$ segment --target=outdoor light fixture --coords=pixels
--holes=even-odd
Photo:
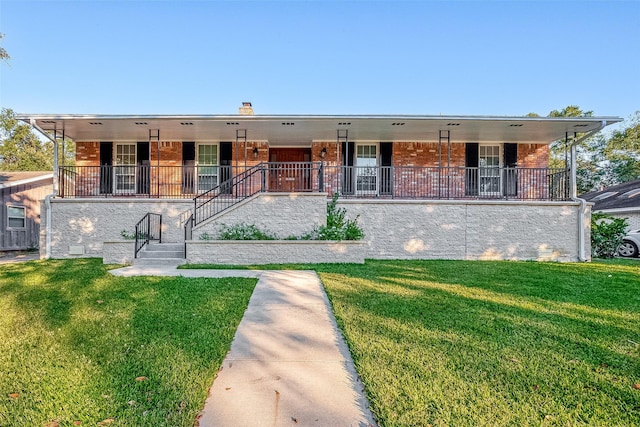
[[[257,147],[254,147],[252,152],[253,152],[254,159],[255,158],[257,158],[259,153],[259,151]]]
[[[320,152],[320,156],[323,160],[324,159],[327,152],[327,150],[325,146]]]

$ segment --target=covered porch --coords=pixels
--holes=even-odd
[[[430,199],[434,200],[477,199],[558,201],[570,199],[569,175],[567,169],[549,168],[502,167],[498,166],[485,167],[392,166],[348,166],[327,164],[323,161],[313,162],[261,162],[251,167],[235,166],[154,166],[150,165],[106,166],[61,166],[58,172],[59,191],[58,196],[62,198],[97,198],[124,197],[174,199],[193,199],[205,193],[213,192],[222,196],[236,197],[241,194],[261,192],[326,192],[330,198],[335,194],[345,198]]]

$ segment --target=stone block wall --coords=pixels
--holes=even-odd
[[[579,202],[465,201],[355,200],[339,200],[339,206],[346,208],[348,218],[359,216],[358,221],[365,233],[362,249],[365,257],[375,259],[493,259],[575,261],[579,260],[578,239]],[[191,202],[182,200],[155,200],[108,199],[90,200],[55,199],[51,202],[53,231],[51,237],[53,258],[71,258],[70,249],[82,246],[84,256],[99,256],[117,257],[113,248],[105,254],[102,243],[120,240],[120,233],[123,229],[132,234],[136,222],[148,212],[163,213],[163,242],[183,242],[184,222],[190,213]],[[241,223],[252,224],[276,234],[282,238],[293,235],[299,236],[326,221],[327,195],[322,193],[262,193],[237,205],[193,230],[193,242],[198,242],[201,234],[206,233],[215,238],[223,224],[232,225]],[[269,262],[302,262],[298,253],[289,246],[278,246],[276,250],[259,246],[243,246],[244,250],[259,250],[260,258]],[[590,210],[584,216],[585,252],[589,256],[589,236]],[[239,255],[248,263],[254,263],[252,254]],[[330,254],[338,263],[340,252],[336,250]],[[225,258],[225,263],[238,263]],[[320,250],[314,246],[308,251]],[[313,260],[303,257],[305,263]]]
[[[367,243],[363,242],[293,241],[192,241],[187,243],[187,262],[192,263],[205,263],[249,265],[288,263],[364,263]]]
[[[103,242],[108,241],[120,240],[122,230],[134,235],[135,225],[147,212],[163,214],[163,242],[184,242],[184,221],[188,218],[193,203],[189,200],[150,200],[110,198],[106,199],[60,199],[56,198],[51,200],[51,218],[52,222],[51,245],[51,258],[70,258],[70,247],[83,247],[84,256],[97,257],[103,257]]]
[[[289,236],[298,236],[311,231],[314,227],[326,223],[327,193],[261,193],[251,198],[246,200],[230,208],[221,214],[193,228],[193,240],[198,240],[204,233],[216,239],[223,225],[231,226],[242,223],[255,226],[264,231],[268,231],[276,235],[280,238],[285,238]]]
[[[499,259],[577,261],[579,256],[578,247],[578,225],[579,203],[574,203],[490,201],[423,201],[397,200],[390,202],[375,200],[341,200],[339,206],[346,208],[349,217],[359,216],[359,224],[363,227],[369,246],[368,258],[391,259]]]

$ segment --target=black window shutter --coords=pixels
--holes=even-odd
[[[345,166],[353,166],[354,164],[355,150],[355,146],[354,142],[349,142],[346,144],[343,141],[342,146],[342,164]],[[347,153],[347,144],[348,144],[348,156]]]
[[[478,176],[479,148],[479,143],[466,143],[465,152],[465,165],[467,169],[465,175],[465,195],[474,196],[478,195]]]
[[[517,171],[513,169],[506,169],[504,173],[503,186],[504,195],[508,197],[512,197],[517,195],[517,180]],[[513,143],[504,143],[504,166],[507,168],[516,168],[517,164],[517,144]]]
[[[504,143],[504,163],[505,167],[511,168],[515,168],[517,164],[517,144],[513,143]]]
[[[347,195],[354,194],[354,187],[355,174],[353,168],[354,164],[355,150],[355,146],[354,142],[343,142],[341,147],[342,153],[342,166],[347,166],[342,168],[342,178],[341,193]]]
[[[113,191],[112,168],[113,160],[113,142],[100,142],[100,194],[111,194]]]
[[[392,142],[380,142],[380,193],[386,195],[392,194],[393,185],[392,164]]]

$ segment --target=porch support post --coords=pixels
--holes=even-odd
[[[346,182],[342,182],[350,176],[348,167],[349,161],[349,152],[348,129],[337,129],[337,160],[336,165],[340,165],[341,143],[342,141],[345,145],[345,164],[341,165],[338,169],[340,171],[337,182],[339,190],[342,190],[349,187],[345,187]]]
[[[149,150],[151,150],[151,142],[155,140],[156,142],[157,164],[156,178],[157,184],[157,197],[160,197],[160,129],[149,129]],[[151,194],[148,195],[151,197]]]
[[[243,141],[244,145],[244,168],[246,171],[247,163],[247,133],[246,129],[236,129],[236,138],[235,142],[236,146],[236,168],[239,166],[238,151],[238,143]],[[236,169],[236,174],[237,174],[237,170]]]
[[[438,163],[439,177],[438,188],[439,198],[441,198],[441,191],[442,165],[442,143],[446,141],[447,145],[447,199],[450,195],[450,175],[451,149],[450,130],[439,130],[439,143],[438,147],[439,157],[439,165]]]
[[[30,125],[35,129],[41,134],[52,142],[54,151],[53,156],[53,196],[58,195],[59,172],[58,169],[59,165],[58,160],[58,142],[55,136],[56,129],[54,132],[54,137],[53,137],[39,126],[34,118],[30,118]],[[49,225],[49,223],[46,224]]]

